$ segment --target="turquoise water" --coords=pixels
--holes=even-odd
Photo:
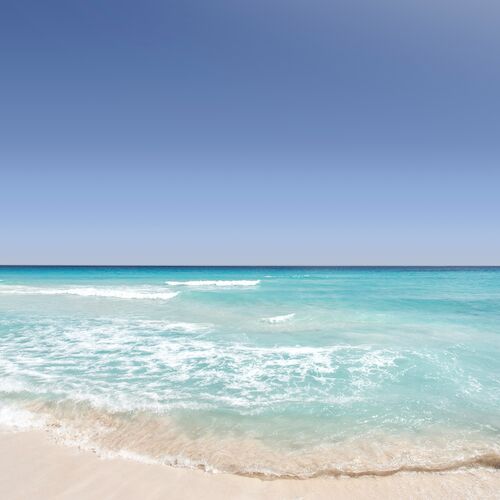
[[[439,470],[500,464],[500,268],[276,268],[0,267],[0,422],[11,427],[45,427],[59,439],[96,449],[99,453],[242,474],[301,477],[329,474],[387,473],[402,470]]]

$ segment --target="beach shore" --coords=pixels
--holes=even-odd
[[[497,498],[500,490],[500,471],[481,468],[442,473],[400,473],[385,477],[333,478],[321,478],[306,480],[264,480],[225,474],[211,474],[202,471],[148,464],[122,459],[103,459],[94,453],[56,443],[46,431],[29,431],[19,432],[0,431],[0,498],[7,500],[14,499],[129,499],[241,499],[338,499],[455,498]]]

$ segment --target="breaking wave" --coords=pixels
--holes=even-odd
[[[0,287],[0,293],[8,295],[73,295],[83,297],[103,297],[121,299],[140,299],[163,300],[168,300],[178,295],[178,292],[153,288],[117,287],[110,288],[88,287],[49,288],[20,286]]]
[[[262,318],[263,321],[272,324],[282,323],[290,320],[294,318],[295,317],[295,313],[290,313],[290,314],[274,316],[275,317]]]
[[[185,281],[167,281],[166,284],[170,286],[178,286],[201,287],[252,287],[258,285],[260,282],[260,280],[189,280]]]

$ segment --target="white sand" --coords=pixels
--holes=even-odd
[[[92,453],[55,443],[43,430],[22,432],[0,432],[0,496],[1,500],[20,499],[100,499],[138,499],[142,500],[159,499],[204,499],[208,500],[257,499],[425,499],[433,498],[474,499],[500,498],[500,470],[480,469],[441,473],[401,473],[386,477],[324,478],[305,480],[276,480],[268,481],[225,474],[211,474],[200,471],[157,465],[152,465],[119,459],[103,459]]]

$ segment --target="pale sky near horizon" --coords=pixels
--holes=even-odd
[[[58,1],[10,0],[2,3],[0,25],[0,264],[141,264],[500,265],[500,3],[492,0],[461,1],[441,0],[351,0],[159,1]]]

